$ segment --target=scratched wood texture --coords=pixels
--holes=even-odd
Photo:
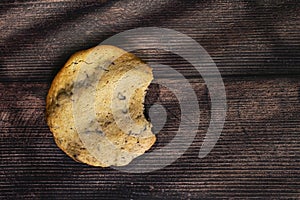
[[[164,199],[267,198],[300,199],[300,193],[300,2],[295,0],[220,1],[222,0],[180,1],[145,0],[119,1],[39,0],[1,0],[0,5],[0,120],[0,199]],[[210,100],[209,93],[200,75],[184,60],[167,52],[152,50],[135,52],[146,61],[155,61],[170,65],[179,71],[189,80],[197,95],[201,114],[197,136],[193,143],[183,156],[171,165],[160,170],[144,174],[134,174],[122,172],[109,168],[96,168],[75,162],[63,153],[55,144],[45,121],[45,98],[52,80],[71,54],[79,50],[95,46],[108,37],[125,30],[144,26],[154,26],[174,29],[190,36],[202,45],[213,58],[222,75],[226,89],[228,108],[225,126],[219,141],[207,157],[200,160],[197,156],[209,123],[210,115]],[[161,102],[167,109],[168,119],[163,129],[158,135],[158,140],[153,149],[162,147],[172,139],[179,123],[178,119],[179,107],[175,96],[166,88],[152,84],[148,92],[145,105],[147,109],[155,102]],[[198,122],[191,122],[192,127]]]

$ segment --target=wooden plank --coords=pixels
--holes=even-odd
[[[300,74],[300,53],[300,4],[296,0],[239,2],[233,3],[221,0],[211,1],[164,1],[160,0],[139,2],[113,1],[109,2],[101,1],[90,1],[86,4],[79,1],[56,1],[25,1],[18,4],[5,1],[1,3],[0,20],[1,33],[0,40],[0,63],[1,67],[0,76],[0,81],[50,81],[54,75],[63,65],[68,57],[76,51],[88,48],[97,45],[105,39],[119,32],[133,28],[145,26],[152,26],[169,28],[177,30],[191,37],[204,47],[214,59],[223,76],[232,75],[247,75]],[[185,70],[186,66],[181,60],[169,55],[162,54],[159,60],[177,65]],[[152,60],[156,57],[157,52],[148,52],[145,56]],[[148,41],[146,34],[144,42]]]
[[[209,155],[203,159],[199,159],[197,155],[207,128],[209,120],[209,99],[208,92],[202,80],[199,78],[189,79],[198,97],[201,112],[201,116],[198,133],[192,145],[182,157],[170,166],[160,170],[145,174],[133,174],[121,172],[109,168],[105,169],[87,166],[73,161],[64,154],[55,144],[44,120],[45,98],[50,83],[1,83],[0,108],[1,127],[0,132],[0,194],[2,198],[14,196],[27,199],[36,198],[83,198],[90,199],[97,198],[110,199],[127,198],[138,199],[143,198],[172,199],[232,197],[240,198],[251,197],[267,198],[271,197],[299,198],[300,175],[299,171],[300,161],[299,157],[300,143],[300,81],[299,77],[249,77],[239,78],[229,77],[224,79],[227,94],[228,110],[225,127],[217,144]],[[147,96],[147,106],[155,101],[159,91],[161,100],[169,111],[169,120],[160,134],[155,149],[164,146],[172,137],[177,121],[172,114],[178,109],[178,105],[173,103],[175,99],[166,88],[157,89],[154,85]],[[196,126],[191,122],[190,126]]]
[[[141,199],[163,199],[268,198],[300,198],[300,33],[300,3],[296,0],[285,0],[271,1],[263,0],[230,2],[221,0],[205,1],[165,1],[159,0],[105,1],[91,0],[83,2],[79,0],[28,0],[9,1],[4,0],[0,2],[0,191],[0,199]],[[224,79],[226,89],[228,108],[225,126],[217,144],[207,157],[199,160],[198,153],[207,129],[210,117],[210,100],[209,93],[199,73],[185,60],[171,53],[154,49],[135,51],[137,55],[147,62],[158,62],[172,67],[185,76],[190,82],[197,95],[201,114],[197,135],[193,143],[183,156],[171,165],[163,169],[145,174],[133,174],[121,172],[110,168],[103,169],[89,166],[75,162],[64,154],[55,144],[45,121],[45,98],[52,79],[70,55],[77,51],[95,46],[110,36],[125,30],[146,26],[154,26],[174,29],[190,36],[205,48],[215,61]],[[152,85],[148,92],[145,106],[147,110],[156,100],[167,108],[168,120],[163,129],[158,135],[158,140],[153,149],[162,147],[170,141],[178,128],[180,108],[175,97],[167,88]],[[190,121],[190,126],[197,126],[196,121]],[[147,33],[141,43],[147,42]],[[153,162],[161,159],[152,156]],[[172,78],[175,74],[169,73],[167,77]]]

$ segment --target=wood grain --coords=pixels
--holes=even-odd
[[[132,28],[143,26],[153,26],[171,28],[182,32],[190,36],[201,44],[210,54],[214,59],[223,75],[290,74],[288,73],[299,74],[300,40],[299,32],[300,20],[299,13],[300,7],[297,1],[283,1],[277,4],[272,1],[265,1],[265,3],[240,1],[233,3],[222,1],[164,1],[152,1],[134,2],[118,1],[104,2],[92,1],[83,4],[79,1],[71,2],[58,1],[48,2],[39,1],[18,3],[2,4],[3,8],[1,14],[1,26],[2,34],[0,42],[1,54],[1,81],[50,81],[48,74],[54,74],[65,62],[68,57],[76,51],[94,46],[113,34]],[[170,57],[163,58],[172,62]]]
[[[277,196],[288,197],[299,197],[299,156],[300,138],[299,133],[300,116],[299,95],[300,81],[299,77],[289,78],[246,78],[224,78],[228,102],[228,113],[223,133],[213,151],[205,159],[199,159],[197,155],[208,124],[209,116],[209,98],[205,90],[205,85],[196,79],[191,81],[197,93],[202,111],[198,134],[193,144],[181,158],[170,166],[155,172],[139,175],[123,173],[112,169],[103,169],[86,166],[73,161],[57,148],[44,120],[45,97],[49,83],[27,83],[1,84],[1,89],[5,88],[7,94],[2,94],[0,98],[1,102],[1,165],[3,169],[1,175],[1,183],[2,195],[19,195],[30,198],[52,196],[53,198],[70,196],[75,197],[101,197],[112,198],[123,197],[128,198],[163,197],[167,198],[210,197],[268,197],[270,192]],[[174,119],[170,117],[158,138],[158,142],[153,148],[158,148],[164,145],[170,138],[170,132],[175,130]],[[168,97],[164,99],[161,94],[160,101],[164,102],[167,109],[174,110],[173,105],[165,102],[174,102]],[[169,92],[161,89],[160,94]],[[192,121],[191,126],[195,125]]]
[[[0,139],[0,199],[133,199],[165,199],[266,198],[300,199],[300,29],[300,5],[297,0],[227,1],[218,0],[206,1],[164,1],[160,0],[148,1],[82,1],[55,0],[9,1],[5,0],[0,2]],[[198,159],[198,153],[207,129],[210,118],[210,101],[209,92],[203,80],[193,67],[183,59],[168,52],[156,50],[141,50],[134,52],[148,62],[159,62],[173,67],[188,79],[197,95],[201,113],[197,135],[193,143],[183,156],[171,165],[160,170],[145,174],[133,174],[121,172],[110,168],[96,168],[75,162],[64,154],[55,144],[45,121],[45,99],[52,80],[57,72],[74,52],[94,46],[110,36],[125,30],[144,26],[155,26],[175,29],[190,36],[202,45],[214,59],[223,77],[226,89],[228,108],[225,126],[219,141],[210,154],[203,159]],[[168,120],[158,137],[158,141],[152,150],[166,145],[172,138],[179,125],[178,115],[180,111],[178,102],[173,94],[166,88],[152,84],[147,95],[146,104],[147,109],[155,102],[162,103],[167,110]],[[190,122],[190,126],[197,126],[197,122]],[[160,158],[153,157],[154,162]]]

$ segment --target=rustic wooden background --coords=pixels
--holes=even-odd
[[[242,1],[213,0],[187,1],[179,0],[109,1],[89,0],[85,1],[73,0],[1,0],[0,5],[0,92],[0,199],[122,199],[153,199],[246,198],[300,198],[300,30],[300,4],[298,0],[264,0]],[[157,61],[173,66],[183,73],[191,82],[197,94],[201,111],[201,117],[198,134],[192,145],[182,157],[166,168],[146,174],[133,174],[121,172],[110,168],[102,169],[74,162],[57,147],[45,122],[45,98],[51,82],[57,72],[74,52],[94,46],[110,36],[125,30],[144,26],[155,26],[175,29],[197,40],[214,59],[223,77],[226,88],[228,104],[228,111],[225,126],[218,143],[209,155],[202,160],[197,157],[209,120],[209,94],[199,74],[183,60],[166,52],[156,51],[142,51],[136,52],[146,61]],[[176,100],[165,88],[152,85],[147,96],[147,107],[157,100],[162,102],[169,110],[167,124],[158,136],[158,141],[154,148],[162,146],[172,138],[172,133],[178,126],[178,119],[173,114],[179,112]]]

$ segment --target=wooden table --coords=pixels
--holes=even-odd
[[[29,0],[7,1],[0,1],[0,92],[0,199],[149,199],[252,198],[300,198],[300,26],[300,4],[298,0],[214,1],[168,1],[157,0],[107,1]],[[222,76],[226,89],[228,107],[226,121],[222,134],[213,150],[202,160],[197,156],[210,120],[210,102],[209,93],[200,75],[184,60],[167,52],[156,50],[143,50],[136,52],[144,61],[154,61],[167,64],[177,69],[192,83],[198,97],[201,115],[197,136],[189,149],[174,163],[160,170],[144,174],[136,174],[121,172],[116,169],[91,167],[74,161],[63,153],[56,145],[45,121],[45,98],[52,80],[57,72],[74,52],[95,46],[112,35],[129,29],[147,26],[152,26],[174,29],[191,37],[204,47],[214,60]],[[155,94],[160,94],[161,100],[169,110],[168,120],[160,134],[155,148],[162,146],[172,138],[172,133],[178,126],[176,115],[176,99],[165,88],[152,86],[146,100],[148,108],[154,101]]]

